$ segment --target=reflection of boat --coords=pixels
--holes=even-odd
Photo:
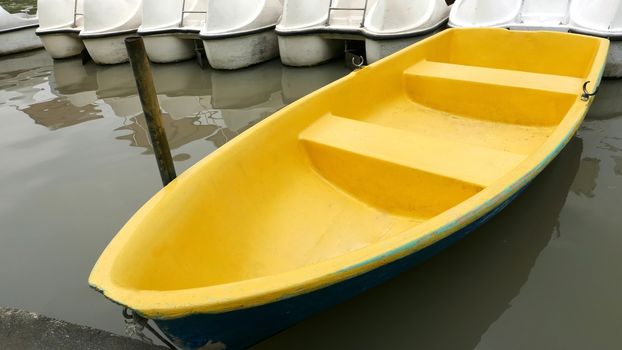
[[[68,95],[86,92],[94,92],[97,88],[96,71],[94,65],[82,65],[79,59],[70,59],[66,60],[58,60],[53,63],[53,73],[50,77],[50,85],[53,91],[55,91],[61,94]]]
[[[200,116],[182,118],[175,120],[165,113],[162,117],[163,124],[167,132],[167,138],[171,149],[176,149],[190,142],[201,139],[209,139],[214,141],[217,146],[224,144],[220,137],[224,135],[225,141],[233,137],[238,134],[216,124],[205,124],[201,123]],[[130,141],[130,146],[145,148],[147,153],[153,153],[147,129],[148,129],[143,117],[131,117],[129,123],[115,130],[116,131],[130,131],[130,133],[117,137],[117,139]]]
[[[610,119],[618,117],[622,114],[622,99],[619,97],[622,96],[622,80],[616,80],[606,80],[602,83],[598,93],[598,97],[595,99],[594,103],[586,117],[587,119],[598,120]]]
[[[128,57],[124,42],[125,38],[135,33],[140,25],[142,20],[142,0],[84,0],[84,27],[79,36],[82,40],[94,62],[101,64],[116,64],[128,61]]]
[[[278,44],[274,28],[282,12],[283,7],[280,0],[209,0],[208,2],[205,26],[198,35],[203,42],[208,61],[214,69],[238,69],[269,60],[278,56]]]
[[[54,100],[33,104],[21,110],[32,118],[36,123],[44,126],[51,130],[60,129],[92,120],[102,118],[98,110],[95,109],[93,105],[89,104],[76,106],[78,103],[68,97],[61,97]]]
[[[370,291],[353,300],[306,321],[256,346],[253,350],[269,350],[294,349],[298,350],[333,349],[410,349],[415,338],[417,349],[475,349],[486,331],[508,309],[527,281],[538,258],[558,229],[560,212],[564,206],[569,189],[578,170],[583,147],[581,138],[573,138],[559,156],[529,186],[524,193],[502,212],[471,235],[433,259],[378,288]],[[451,336],[439,337],[438,329]]]
[[[290,103],[334,81],[338,77],[344,76],[351,71],[342,64],[325,64],[323,65],[303,68],[287,67],[282,67],[282,78],[281,82],[284,99],[286,103]]]
[[[276,29],[279,36],[279,47],[282,63],[292,66],[306,66],[318,64],[335,56],[344,48],[343,40],[365,40],[367,62],[374,62],[415,42],[424,38],[439,29],[445,27],[450,7],[445,0],[332,0],[309,1],[305,0],[285,0],[283,15]]]
[[[78,55],[85,49],[84,45],[78,36],[84,25],[83,11],[84,9],[84,0],[38,0],[37,3],[40,26],[35,33],[40,37],[46,50],[53,58],[57,59],[66,58]]]
[[[450,19],[450,25],[454,27],[500,27],[521,30],[543,30],[568,31],[612,39],[607,65],[604,75],[610,77],[622,77],[622,42],[618,40],[622,39],[622,1],[618,0],[549,0],[545,1],[537,0],[457,0],[451,12]]]
[[[108,297],[153,320],[176,342],[191,349],[220,343],[228,349],[244,348],[306,317],[383,282],[450,245],[498,213],[561,151],[579,126],[592,98],[581,99],[583,83],[588,79],[598,85],[609,42],[598,38],[547,32],[513,32],[497,29],[448,30],[365,68],[286,107],[202,160],[157,194],[128,223],[106,249],[93,269],[89,283]],[[518,50],[524,59],[514,56]]]
[[[222,109],[234,109],[252,106],[267,100],[272,93],[281,90],[281,66],[278,61],[274,60],[268,62],[241,70],[230,72],[212,71],[210,74],[212,90],[212,104],[213,108]]]
[[[131,69],[130,65],[112,65],[108,66],[97,67],[96,71],[97,91],[97,95],[99,98],[120,97],[134,96],[137,94],[136,85]]]
[[[36,50],[13,55],[2,58],[2,63],[0,66],[0,76],[3,80],[10,76],[26,71],[43,67],[47,67],[51,65],[51,60],[44,50]]]
[[[2,44],[0,46],[0,55],[5,55],[40,48],[42,45],[40,39],[35,35],[35,31],[38,26],[38,18],[22,13],[12,14],[8,12],[0,5],[0,39]]]
[[[54,62],[54,74],[50,74],[52,60],[45,51],[41,51],[18,55],[13,58],[40,68],[33,68],[11,73],[15,76],[11,79],[4,78],[4,83],[11,83],[11,86],[1,86],[3,90],[18,92],[18,97],[10,100],[8,104],[14,106],[27,115],[38,124],[53,130],[71,126],[101,117],[100,113],[94,107],[92,103],[96,98],[92,91],[82,91],[81,89],[84,85],[75,84],[76,80],[64,80],[59,74],[60,82],[56,80],[57,64],[62,62]],[[74,70],[68,75],[73,76]],[[81,64],[76,66],[82,68]]]
[[[194,62],[181,62],[173,65],[155,64],[151,65],[156,91],[161,95],[166,95],[170,97],[179,96],[197,96],[210,95],[211,89],[210,70],[203,70]]]

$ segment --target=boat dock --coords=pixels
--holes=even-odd
[[[121,336],[104,331],[81,325],[74,324],[22,310],[7,308],[0,308],[0,346],[6,350],[26,350],[74,349],[89,350],[108,350],[112,349],[127,350],[164,350],[169,348],[149,344],[139,340]]]

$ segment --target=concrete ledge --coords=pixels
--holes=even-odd
[[[167,348],[147,344],[135,339],[84,326],[73,324],[21,310],[6,308],[0,308],[0,349],[9,350],[77,349],[90,350],[126,349],[137,350],[154,350]]]

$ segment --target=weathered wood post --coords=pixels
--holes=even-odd
[[[165,186],[173,180],[176,176],[174,165],[162,120],[161,112],[157,96],[149,63],[142,38],[137,36],[132,36],[125,39],[125,43],[136,82],[137,88],[145,118],[148,126],[149,134],[157,162],[163,184]]]

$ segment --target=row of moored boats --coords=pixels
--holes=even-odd
[[[34,29],[48,52],[56,59],[76,56],[86,49],[95,62],[102,64],[114,64],[127,61],[123,38],[137,34],[144,37],[149,58],[154,62],[167,63],[190,59],[204,50],[211,67],[219,69],[238,69],[280,56],[284,64],[295,66],[307,66],[321,63],[343,52],[348,40],[364,41],[367,62],[371,63],[430,35],[446,26],[459,27],[499,27],[512,29],[569,31],[613,39],[622,38],[622,0],[457,0],[379,0],[114,0],[38,0],[38,19],[8,13],[0,9],[0,33],[5,38],[1,53],[9,53],[36,46],[39,42],[33,33]],[[622,48],[613,41],[606,76],[622,76]]]

